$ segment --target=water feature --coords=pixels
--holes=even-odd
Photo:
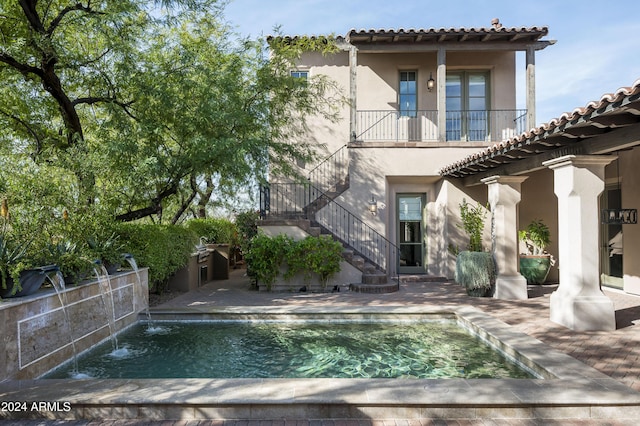
[[[144,324],[137,324],[120,335],[120,342],[126,352],[115,356],[104,343],[79,360],[81,373],[97,378],[385,378],[533,378],[532,374],[518,367],[452,321],[355,322],[251,321],[207,321],[203,322],[164,322],[164,332],[148,333]],[[44,378],[70,378],[68,368],[62,367]]]
[[[158,326],[152,322],[152,320],[148,304],[145,304],[144,309],[145,314],[147,321],[147,333],[151,333],[162,332],[165,328]],[[134,257],[128,253],[123,254],[124,259],[128,262],[133,271],[135,272],[138,286],[141,282],[141,278],[139,273],[139,269]]]
[[[73,335],[71,323],[67,309],[68,304],[67,299],[65,282],[62,274],[59,268],[55,265],[51,265],[43,267],[43,271],[46,276],[46,279],[50,282],[56,293],[59,300],[64,317],[70,343],[72,347],[73,359],[73,372],[77,374],[78,368],[77,359],[76,340]]]
[[[109,275],[105,267],[100,260],[96,260],[94,263],[94,272],[97,278],[101,297],[106,319],[108,324],[111,344],[113,352],[118,350],[118,342],[115,330],[115,308],[113,296]]]

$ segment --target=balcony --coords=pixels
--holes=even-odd
[[[438,111],[432,110],[403,111],[402,115],[398,110],[363,110],[357,111],[357,120],[356,141],[361,142],[475,142],[483,143],[498,142],[520,134],[525,131],[526,117],[526,110],[522,109],[515,110],[474,110],[446,111],[446,131],[443,140],[440,139],[438,125]]]

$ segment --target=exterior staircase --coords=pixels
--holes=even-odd
[[[362,272],[362,283],[350,283],[350,291],[373,293],[387,293],[399,290],[399,278],[397,270],[399,252],[397,247],[337,202],[336,198],[349,188],[349,179],[347,149],[345,145],[322,162],[310,172],[306,183],[272,183],[260,189],[260,199],[261,226],[270,226],[295,225],[312,235],[329,235],[344,246],[343,258],[349,263]],[[394,282],[388,282],[391,275],[395,278]]]

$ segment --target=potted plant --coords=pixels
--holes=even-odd
[[[492,254],[483,250],[482,243],[482,236],[484,228],[484,221],[486,217],[486,208],[478,203],[474,208],[463,199],[463,203],[459,204],[462,222],[462,227],[469,236],[469,243],[466,251],[457,251],[455,278],[457,283],[464,286],[468,295],[482,297],[490,295],[495,283],[495,266]]]
[[[540,284],[544,283],[548,275],[550,269],[555,263],[554,257],[545,250],[550,243],[550,232],[548,227],[542,220],[538,219],[531,222],[526,229],[519,231],[518,236],[526,248],[526,252],[520,254],[520,272],[527,280],[527,284]]]
[[[124,248],[123,244],[119,241],[119,237],[115,232],[111,234],[102,236],[94,235],[87,239],[89,250],[95,260],[100,261],[110,275],[116,273],[121,266],[121,263],[124,258],[123,252]]]
[[[46,246],[44,252],[48,263],[52,263],[58,265],[66,285],[76,284],[83,280],[89,276],[92,268],[92,264],[76,243],[69,240],[64,240],[56,243],[49,242]]]
[[[2,229],[0,233],[0,298],[6,298],[26,296],[30,295],[38,291],[46,279],[48,274],[57,271],[56,265],[51,265],[40,267],[34,267],[35,263],[28,250],[31,245],[31,240],[13,235],[9,222],[7,205],[6,200],[3,200],[0,212],[2,222]]]

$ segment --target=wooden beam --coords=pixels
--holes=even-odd
[[[477,173],[471,176],[464,178],[463,184],[466,186],[472,186],[482,184],[481,179],[494,175],[519,175],[532,172],[544,168],[542,162],[563,156],[572,154],[579,155],[597,155],[608,154],[620,150],[631,148],[636,146],[640,146],[640,123],[614,130],[602,135],[564,145],[560,148],[548,150],[521,160],[498,166],[481,173]],[[522,149],[517,146],[512,149]]]
[[[533,43],[528,43],[524,41],[511,43],[507,41],[489,41],[485,42],[475,41],[457,42],[459,41],[446,41],[448,35],[441,35],[435,43],[415,43],[405,42],[391,43],[393,42],[372,44],[368,43],[351,43],[357,46],[360,52],[374,53],[425,52],[430,52],[437,51],[440,47],[444,47],[449,51],[526,51],[530,46],[537,50],[541,50],[555,43],[552,41],[540,41]]]

